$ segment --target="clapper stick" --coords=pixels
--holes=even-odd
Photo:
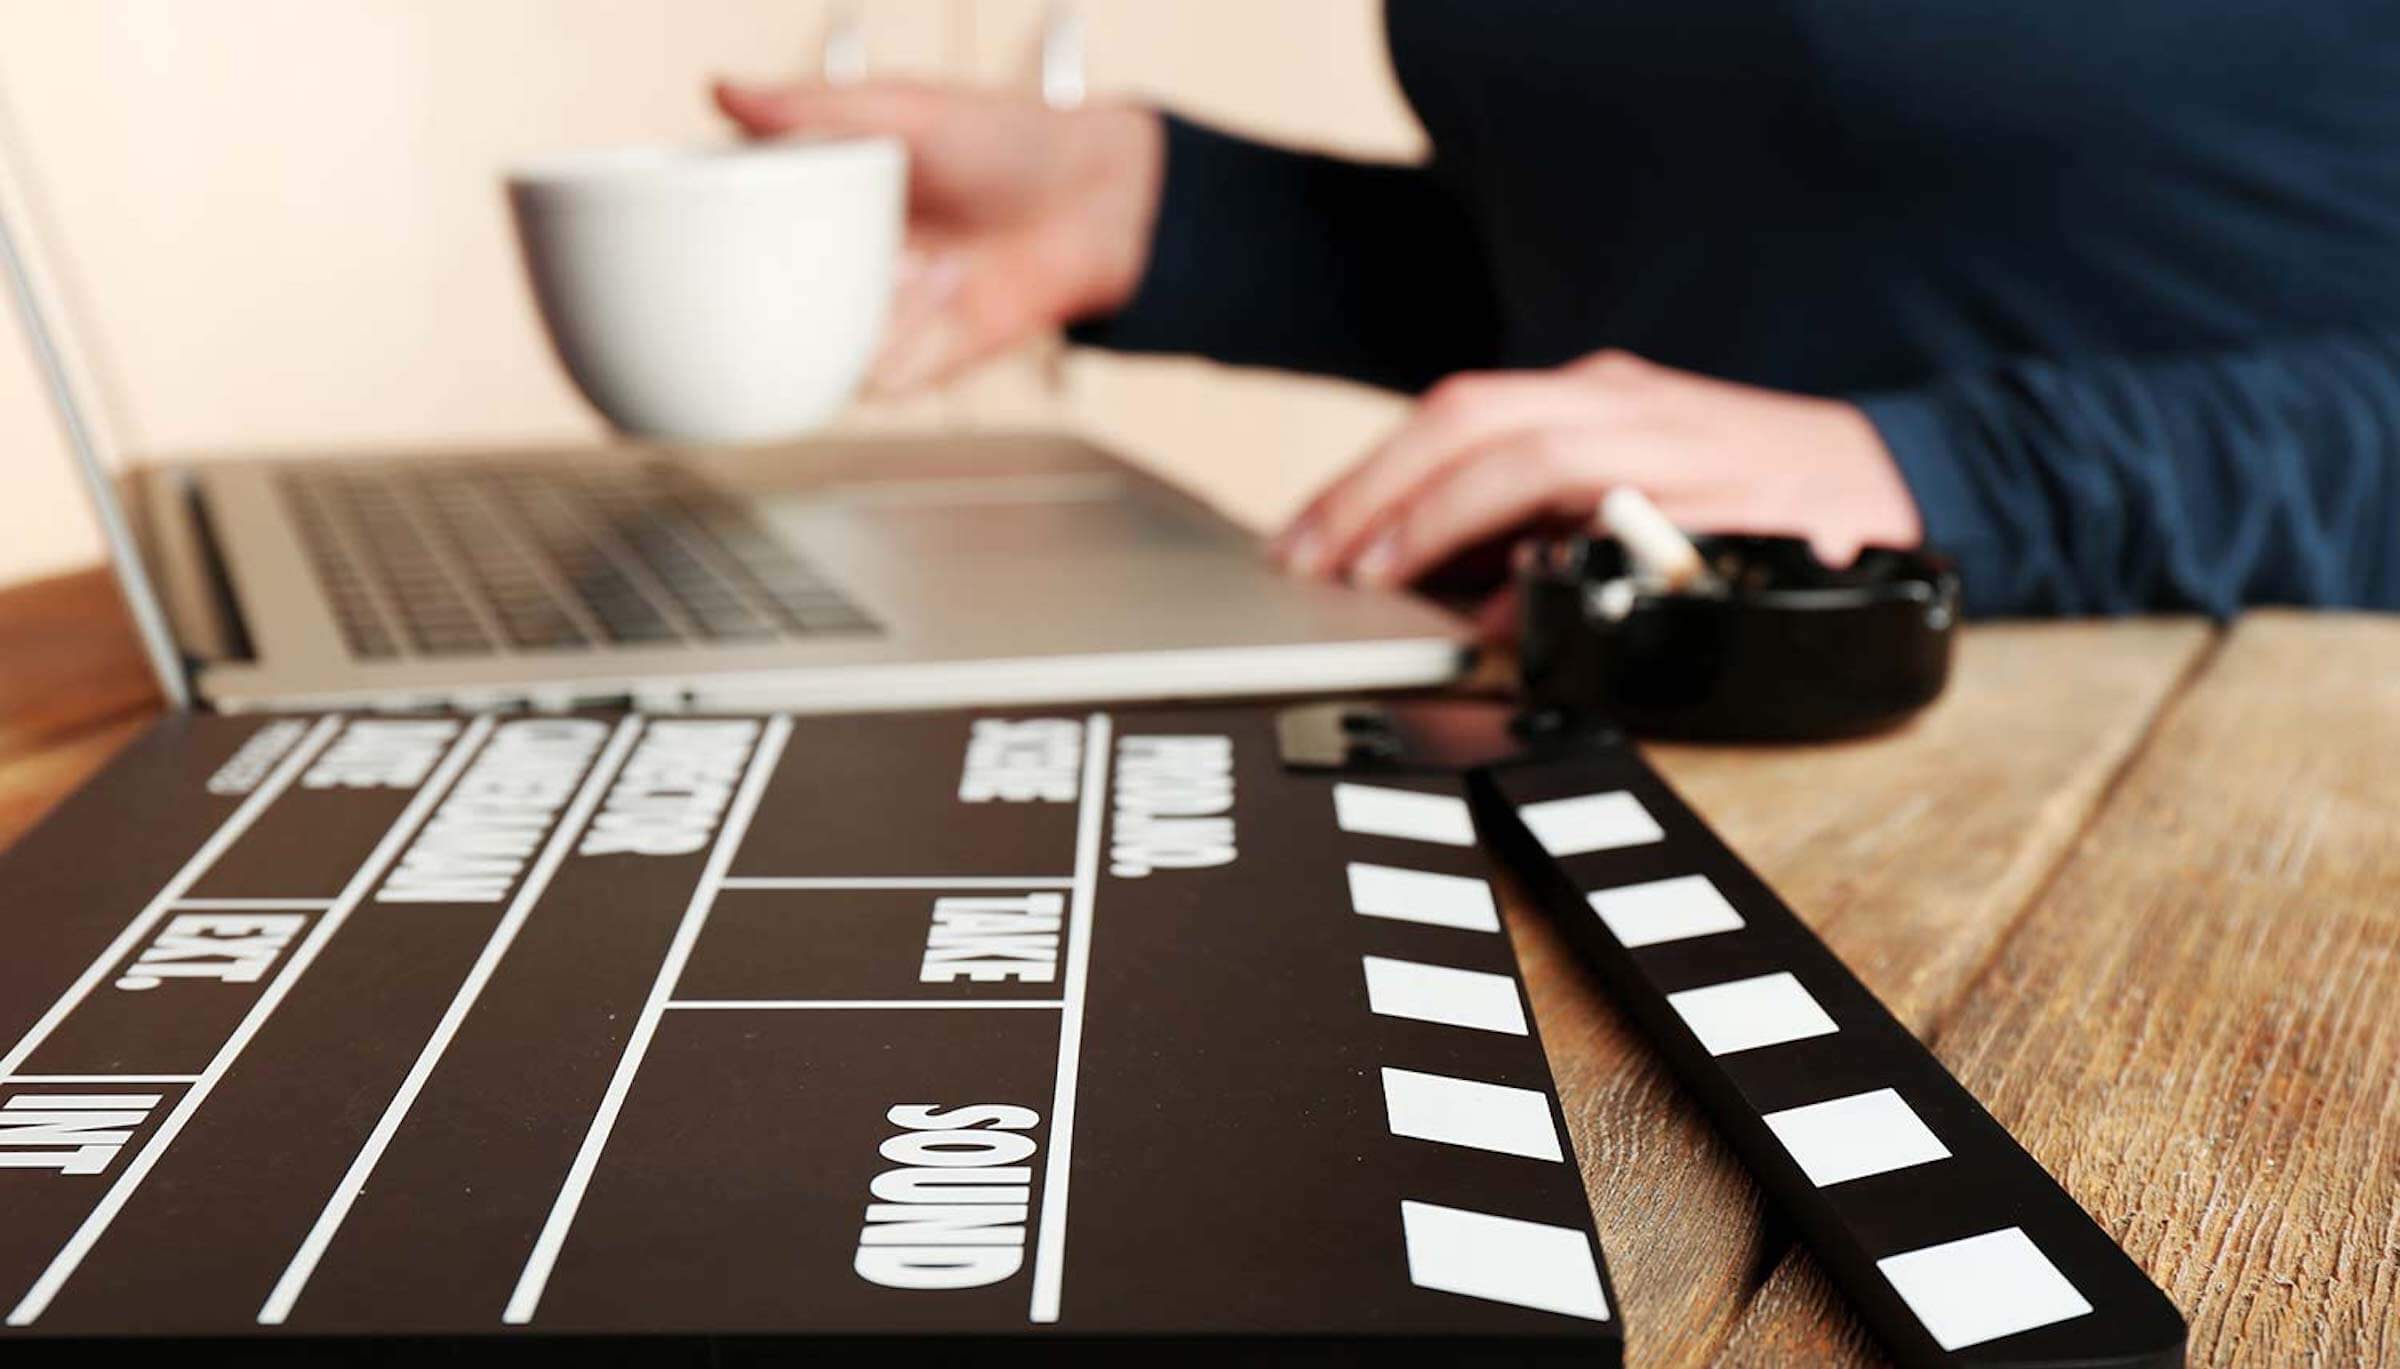
[[[1469,798],[1488,847],[1508,865],[1660,1050],[1870,1327],[1902,1364],[2181,1365],[2186,1331],[2180,1314],[2144,1273],[1869,990],[1629,747],[1604,739],[1569,739],[1525,759],[1470,770]]]
[[[1350,703],[1289,708],[1278,721],[1284,762],[1297,769],[1463,775],[1473,821],[1488,852],[1509,868],[1657,1047],[1885,1346],[1906,1365],[2165,1366],[2183,1363],[2182,1316],[2121,1249],[1814,934],[1614,732],[1513,726],[1505,710],[1487,703]]]

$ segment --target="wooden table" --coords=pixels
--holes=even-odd
[[[1967,633],[1949,696],[1897,735],[1837,745],[1751,749],[1654,747],[1654,761],[2144,1266],[2190,1318],[2192,1362],[2400,1364],[2400,619],[2267,613],[2222,630],[2188,620],[1979,626]],[[1627,1319],[1633,1362],[1786,1364],[1875,1358],[1857,1325],[1662,1069],[1539,920],[1511,912]],[[110,583],[95,571],[0,592],[0,845],[109,759],[158,708]]]

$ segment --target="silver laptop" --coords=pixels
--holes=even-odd
[[[1250,536],[1196,500],[1076,439],[1040,435],[819,441],[734,452],[631,447],[333,460],[224,459],[133,467],[117,478],[55,299],[0,194],[0,260],[152,660],[176,704],[195,695],[220,709],[636,706],[651,708],[850,710],[1355,690],[1440,684],[1463,663],[1462,629],[1454,618],[1419,601],[1291,580],[1265,567]]]

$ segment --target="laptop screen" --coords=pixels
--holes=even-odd
[[[32,229],[31,188],[23,174],[4,94],[0,91],[0,276],[4,276],[65,440],[93,506],[118,583],[161,691],[171,708],[188,709],[192,700],[183,662],[154,581],[126,514],[102,447],[106,440],[94,424],[95,407],[88,402],[62,325],[64,316],[39,269]]]

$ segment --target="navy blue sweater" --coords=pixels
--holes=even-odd
[[[1880,428],[1920,505],[1929,540],[1960,558],[1974,611],[2063,613],[2290,603],[2400,607],[2400,0],[1388,0],[1390,54],[1434,149],[1423,167],[1365,164],[1268,147],[1171,118],[1163,204],[1145,279],[1124,311],[1076,330],[1088,342],[1328,373],[1411,391],[1457,369],[1551,365],[1605,346],[1760,386],[1855,398]]]

